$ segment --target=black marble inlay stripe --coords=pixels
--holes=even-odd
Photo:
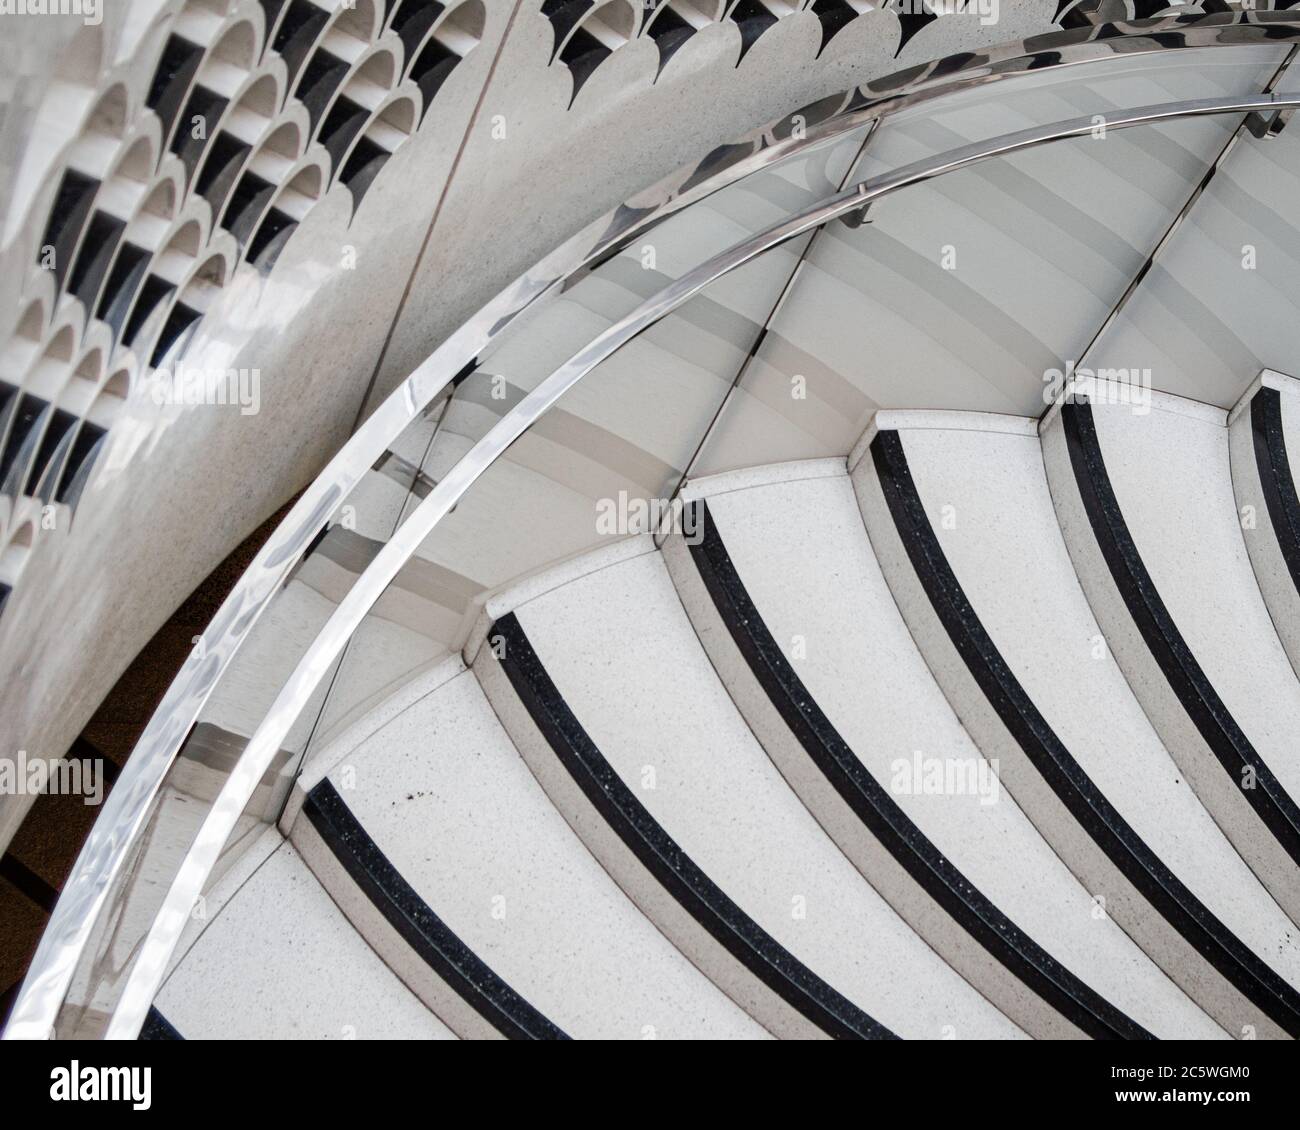
[[[808,1020],[832,1037],[851,1039],[894,1039],[898,1038],[808,969],[740,909],[684,852],[637,799],[601,753],[560,694],[529,642],[516,616],[512,612],[496,622],[489,634],[501,653],[500,662],[514,690],[561,763],[600,815],[649,872],[710,935],[762,982]]]
[[[569,1039],[567,1035],[512,989],[453,933],[402,877],[353,814],[327,778],[311,789],[302,811],[354,881],[407,944],[433,969],[436,975],[508,1039]]]
[[[1018,979],[1085,1033],[1097,1039],[1154,1039],[1151,1033],[1104,999],[1029,938],[955,867],[907,816],[854,753],[803,684],[763,620],[734,565],[705,501],[698,501],[695,528],[703,536],[690,545],[691,556],[719,614],[750,669],[808,756],[862,823],[903,868],[950,916]]]
[[[1229,776],[1234,786],[1240,788],[1246,771],[1254,776],[1254,787],[1240,791],[1292,860],[1300,864],[1300,810],[1266,765],[1214,689],[1173,620],[1143,562],[1123,516],[1107,472],[1090,404],[1085,402],[1063,406],[1062,419],[1070,459],[1090,525],[1124,603],[1168,683],[1202,737]]]
[[[151,1006],[137,1039],[146,1040],[180,1041],[185,1039],[155,1006]]]
[[[1296,589],[1300,593],[1300,503],[1288,457],[1282,423],[1282,403],[1279,391],[1266,386],[1259,389],[1251,403],[1251,420],[1254,449],[1262,491],[1278,545]]]
[[[1186,888],[1113,807],[1059,739],[1008,666],[975,613],[938,542],[913,481],[898,432],[881,430],[870,445],[873,461],[890,514],[916,574],[956,650],[1002,722],[1054,793],[1110,860],[1184,939],[1246,997],[1290,1035],[1300,1037],[1300,994],[1255,955]]]

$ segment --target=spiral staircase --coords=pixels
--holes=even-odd
[[[170,686],[85,843],[12,1010],[4,1037],[540,1039],[1292,1039],[1300,1029],[1300,498],[1300,298],[1300,142],[1287,123],[1300,98],[1300,25],[1284,12],[1179,13],[1118,25],[1100,8],[1073,29],[913,68],[786,115],[641,193],[556,247],[446,337],[364,420],[269,536]],[[617,24],[570,25],[548,6],[577,97]],[[674,7],[651,36],[665,68],[693,25]]]
[[[1199,403],[1162,397],[1140,418],[1127,407],[1068,404],[1044,422],[981,413],[883,412],[852,458],[774,464],[690,481],[684,493],[697,515],[660,542],[647,533],[577,559],[493,600],[478,649],[440,662],[362,720],[298,781],[285,814],[211,896],[221,909],[175,962],[156,1003],[185,1035],[614,1038],[902,1037],[907,1038],[1201,1038],[1294,1036],[1300,1022],[1293,858],[1265,823],[1292,819],[1297,783],[1285,725],[1300,693],[1240,535],[1236,498],[1263,500],[1259,480],[1280,469],[1252,458],[1267,431],[1248,422],[1255,392],[1234,423]],[[920,756],[996,762],[1002,794],[897,786]],[[1241,804],[1225,734],[1241,763],[1277,768],[1260,804]],[[1300,417],[1297,388],[1282,388],[1281,421]],[[1264,523],[1269,553],[1297,546]],[[1229,438],[1240,429],[1250,460],[1233,463]]]

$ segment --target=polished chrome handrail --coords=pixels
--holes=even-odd
[[[955,60],[941,60],[871,84],[838,99],[822,100],[711,153],[690,170],[673,175],[583,229],[496,296],[397,387],[309,486],[231,591],[156,710],[88,837],[43,935],[4,1032],[4,1038],[44,1038],[51,1034],[71,980],[114,884],[139,837],[168,772],[215,686],[289,573],[378,456],[437,395],[523,312],[554,297],[648,230],[728,185],[875,120],[972,86],[1120,56],[1133,57],[1182,48],[1257,46],[1300,39],[1300,25],[1285,12],[1212,16],[1189,15],[1053,33]],[[792,136],[788,124],[800,116],[807,127],[802,137]]]
[[[160,986],[170,957],[214,864],[285,737],[322,679],[367,614],[429,534],[487,469],[573,386],[610,355],[713,282],[784,242],[899,190],[992,159],[1061,140],[1090,136],[1097,128],[1095,116],[1089,115],[1052,126],[1019,131],[914,163],[872,181],[862,181],[720,253],[666,287],[611,326],[537,385],[454,465],[376,555],[323,626],[254,733],[203,822],[144,941],[108,1027],[108,1038],[135,1039]],[[1300,96],[1266,95],[1246,98],[1194,100],[1145,107],[1104,121],[1108,131],[1204,116],[1300,107]]]

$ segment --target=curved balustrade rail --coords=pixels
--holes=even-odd
[[[983,57],[945,81],[928,74],[883,99],[849,98],[801,136],[781,136],[783,125],[759,132],[744,146],[714,155],[692,174],[661,185],[658,205],[625,207],[589,227],[513,284],[426,360],[382,405],[311,486],[235,588],[158,709],[87,842],[19,995],[5,1037],[46,1036],[55,1028],[75,977],[81,977],[79,1013],[64,1029],[83,1034],[106,1019],[109,1037],[135,1037],[197,901],[278,758],[300,756],[310,738],[289,742],[291,730],[307,716],[313,729],[324,713],[308,709],[367,615],[440,523],[511,447],[587,374],[712,285],[829,222],[910,186],[987,161],[1057,141],[1088,136],[1098,124],[1093,114],[975,142],[828,193],[824,189],[845,183],[873,123],[930,102],[939,95],[976,91],[993,79],[1168,50],[1172,43],[1135,33],[1094,43],[1089,36],[1016,56]],[[754,187],[758,175],[790,175],[797,170],[807,202],[785,218],[684,267],[670,282],[629,311],[614,309],[609,325],[520,398],[430,489],[419,481],[419,455],[386,538],[326,618],[235,757],[192,837],[161,854],[148,836],[180,751],[199,723],[205,706],[273,599],[283,594],[295,568],[370,472],[441,396],[481,367],[482,356],[539,326],[537,313],[566,295],[603,296],[601,272],[649,232],[671,233],[669,221],[710,200],[727,215],[727,191]],[[1300,97],[1276,94],[1184,100],[1106,116],[1106,129],[1120,130],[1213,115],[1263,112],[1300,106]],[[1266,22],[1183,29],[1181,45],[1255,47],[1300,40],[1300,24]],[[148,927],[107,942],[105,909],[129,902],[124,883],[142,867],[142,857],[166,895],[156,909],[146,902],[138,917]]]

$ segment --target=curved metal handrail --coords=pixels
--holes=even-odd
[[[1092,135],[1098,123],[1092,114],[1052,126],[1024,130],[967,146],[904,167],[876,180],[860,182],[715,256],[666,287],[610,327],[537,385],[461,458],[384,545],[323,626],[254,733],[203,822],[142,945],[107,1031],[108,1038],[135,1039],[160,986],[169,960],[211,870],[278,749],[318,685],[372,607],[431,532],[486,470],[571,388],[602,361],[713,282],[782,243],[899,190],[991,159],[1062,140]],[[1105,121],[1108,131],[1216,114],[1237,114],[1300,107],[1300,96],[1266,95],[1247,98],[1193,100],[1145,107]]]
[[[690,171],[673,175],[582,230],[496,296],[397,387],[310,485],[237,583],[161,701],[85,844],[40,943],[12,1011],[3,1038],[44,1038],[50,1034],[78,963],[111,890],[139,836],[167,774],[213,689],[286,577],[376,459],[434,398],[522,313],[564,291],[631,242],[681,210],[750,175],[875,120],[970,86],[1121,55],[1136,56],[1182,48],[1262,45],[1300,39],[1300,25],[1286,12],[1207,17],[1193,15],[1053,33],[979,54],[935,62],[855,91],[805,108],[712,153]],[[801,115],[807,127],[802,137],[794,137],[788,124]],[[528,406],[549,380],[514,409]],[[855,197],[843,210],[861,206],[866,197]],[[425,512],[434,492],[408,521]]]

